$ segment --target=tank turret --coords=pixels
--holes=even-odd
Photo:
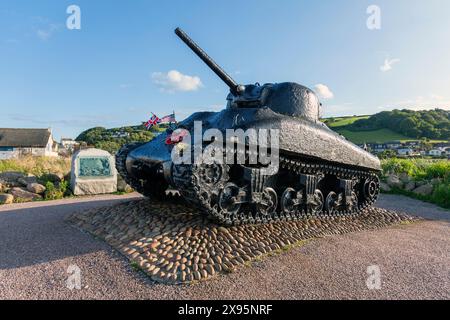
[[[270,83],[262,85],[258,83],[245,85],[239,84],[233,79],[182,30],[178,27],[175,32],[199,58],[207,64],[229,88],[230,92],[227,98],[229,108],[268,107],[275,112],[289,116],[298,117],[303,117],[308,120],[319,121],[320,107],[321,105],[317,96],[311,89],[296,83],[290,82],[275,84]]]

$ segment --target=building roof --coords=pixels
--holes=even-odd
[[[24,129],[4,128],[0,128],[0,147],[46,147],[48,143],[51,136],[51,132],[50,129]]]

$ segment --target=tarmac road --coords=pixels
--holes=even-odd
[[[450,212],[428,204],[401,196],[383,195],[378,203],[380,207],[405,211],[431,220],[374,231],[367,231],[312,240],[304,246],[241,269],[236,272],[190,286],[170,286],[153,283],[144,275],[132,269],[126,259],[99,240],[67,224],[64,219],[73,212],[128,200],[139,195],[132,194],[127,196],[103,196],[88,198],[18,204],[0,207],[0,299],[238,299],[450,299]],[[72,265],[77,266],[81,273],[81,289],[68,290],[66,283],[68,276],[67,269]],[[367,268],[375,265],[380,271],[381,289],[369,289],[366,283],[369,276]]]

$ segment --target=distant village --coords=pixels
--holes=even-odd
[[[400,157],[428,157],[443,158],[447,157],[450,160],[450,142],[446,142],[432,143],[430,142],[425,145],[420,141],[409,141],[405,142],[397,141],[392,141],[384,143],[369,143],[357,145],[360,147],[376,155],[384,154],[389,155]]]
[[[70,138],[62,138],[59,142],[54,140],[53,134],[51,128],[39,129],[7,128],[0,128],[0,160],[15,158],[28,155],[53,157],[62,156],[70,156],[72,153],[80,148],[80,143]],[[450,159],[450,142],[428,143],[425,147],[421,141],[409,141],[407,142],[395,141],[383,143],[367,143],[358,146],[376,155],[384,154],[388,156],[407,157],[425,157],[446,158]],[[117,132],[115,137],[120,138],[128,135],[130,133],[124,132]]]

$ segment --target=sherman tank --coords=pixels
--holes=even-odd
[[[282,220],[294,220],[317,215],[335,216],[359,214],[376,201],[379,191],[380,162],[378,158],[348,141],[342,136],[334,132],[319,120],[321,104],[316,94],[310,89],[294,82],[240,85],[236,82],[197,45],[185,32],[178,28],[174,32],[230,89],[224,110],[217,112],[198,112],[173,126],[147,143],[136,143],[123,146],[116,155],[116,167],[126,182],[143,195],[156,199],[169,201],[174,192],[205,215],[220,224],[229,225],[264,223]],[[205,133],[212,128],[216,133],[239,132],[244,135],[236,135],[221,141],[214,136],[195,142],[195,133]],[[244,133],[250,130],[269,132],[264,143],[259,140],[257,144]],[[275,157],[277,165],[251,161],[264,153]],[[268,142],[276,135],[276,148]],[[218,154],[227,155],[226,161],[220,161]],[[199,122],[202,128],[195,127]],[[176,162],[174,155],[179,155]]]

